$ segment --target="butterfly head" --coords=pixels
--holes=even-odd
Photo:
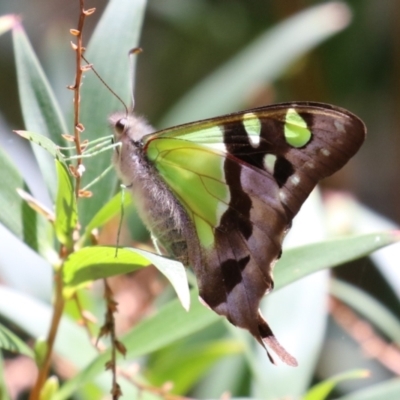
[[[125,184],[131,184],[132,180],[132,174],[138,167],[139,159],[143,156],[142,151],[143,143],[142,138],[148,134],[154,132],[154,129],[142,118],[138,117],[133,114],[128,114],[121,112],[110,116],[109,121],[114,133],[114,142],[116,145],[113,157],[113,161],[118,173]]]
[[[132,114],[120,113],[116,113],[111,115],[109,119],[110,124],[114,131],[114,139],[115,143],[121,142],[123,146],[128,142],[136,143],[138,146],[141,142],[141,139],[147,134],[153,132],[154,130],[144,119]]]

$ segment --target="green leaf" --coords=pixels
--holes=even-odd
[[[42,369],[48,350],[48,346],[47,339],[43,337],[38,337],[34,345],[34,351],[35,361],[38,368],[38,369]]]
[[[275,80],[296,60],[322,42],[346,27],[350,19],[350,11],[344,3],[329,3],[312,7],[295,15],[270,29],[216,71],[201,82],[189,92],[170,110],[161,123],[162,127],[172,126],[178,123],[188,122],[196,119],[207,118],[232,111],[242,107],[245,95],[262,82],[271,82]]]
[[[167,258],[139,249],[128,249],[135,253],[140,254],[150,260],[155,267],[168,279],[174,288],[181,303],[184,309],[188,311],[190,306],[190,296],[187,277],[185,268],[182,263],[171,259]]]
[[[4,375],[5,371],[4,364],[2,354],[0,351],[0,399],[5,400],[11,400],[11,398],[8,393],[7,386]]]
[[[52,245],[53,241],[52,228],[49,222],[41,215],[35,212],[17,193],[17,189],[22,188],[26,191],[29,190],[25,182],[5,152],[0,147],[0,169],[2,172],[2,181],[0,193],[0,222],[16,236],[27,245],[47,259],[52,259],[54,255]]]
[[[352,308],[370,321],[393,342],[400,346],[400,323],[398,318],[386,307],[381,304],[370,295],[354,286],[336,279],[333,279],[330,288],[331,294]]]
[[[126,209],[132,202],[132,196],[124,191],[121,191],[113,197],[99,210],[86,227],[84,233],[81,238],[80,243],[82,243],[89,238],[92,231],[97,228],[101,227],[119,213],[121,212],[121,209]]]
[[[19,94],[21,104],[22,112],[27,130],[34,132],[39,132],[43,135],[49,138],[54,142],[61,145],[63,142],[61,134],[68,132],[60,110],[52,91],[28,39],[21,25],[19,25],[13,29],[13,39],[16,63]],[[47,154],[44,150],[33,145],[33,150],[48,189],[53,199],[56,197],[56,175],[53,164],[52,157]]]
[[[82,284],[93,280],[105,278],[121,274],[132,272],[140,268],[149,266],[151,263],[148,259],[127,249],[121,248],[117,249],[114,247],[95,246],[91,247],[86,247],[71,254],[64,263],[63,276],[66,290],[73,289]]]
[[[152,264],[170,281],[177,293],[183,307],[187,310],[190,304],[190,300],[187,280],[184,266],[179,262],[147,252],[143,250],[130,248],[120,248],[100,246],[86,247],[70,255],[66,261],[63,270],[65,286],[65,294],[68,296],[77,286],[92,280],[99,279],[126,273],[132,272],[140,268],[146,267]]]
[[[161,386],[167,378],[175,384],[171,392],[178,394],[183,394],[187,392],[217,361],[224,357],[235,354],[240,354],[244,352],[244,344],[236,340],[218,340],[206,344],[194,346],[182,346],[182,343],[172,347],[171,351],[166,352],[162,357],[158,357],[155,363],[152,363],[147,377],[156,386]]]
[[[40,393],[40,400],[51,400],[53,396],[57,391],[59,387],[59,382],[58,377],[57,377],[53,375],[48,378],[44,384]]]
[[[242,393],[248,390],[249,384],[252,385],[253,381],[253,376],[249,376],[249,366],[244,356],[241,354],[239,355],[226,357],[220,360],[207,371],[207,374],[198,381],[193,386],[190,391],[191,397],[199,399],[208,398],[220,399],[222,393],[226,392],[228,388],[230,393]],[[247,340],[241,340],[247,349],[252,346],[248,346],[250,338],[247,334]],[[209,331],[218,329],[217,325],[207,330]],[[252,399],[257,398],[252,390]],[[236,328],[236,332],[240,331],[243,333],[245,332]],[[265,378],[265,371],[259,371],[264,373],[264,380]],[[225,322],[224,325],[229,326]],[[235,397],[231,398],[239,400]]]
[[[55,230],[58,240],[67,247],[67,249],[71,250],[73,245],[73,233],[77,226],[77,222],[78,220],[76,199],[73,185],[71,177],[65,165],[56,160],[55,159],[58,179],[58,186],[56,202],[56,209]]]
[[[276,289],[284,286],[314,272],[324,269],[337,266],[342,264],[367,255],[381,248],[400,241],[400,236],[398,232],[394,231],[388,231],[388,232],[359,235],[348,237],[328,240],[324,242],[312,244],[284,251],[284,252],[274,271]]]
[[[0,348],[14,353],[18,353],[24,355],[28,357],[33,358],[33,351],[18,337],[8,329],[0,323]]]
[[[2,183],[0,193],[0,222],[22,241],[24,236],[22,207],[24,203],[20,196],[16,192],[16,188],[23,188],[27,189],[27,185],[7,154],[0,148],[0,169],[2,172]]]
[[[341,382],[348,380],[360,379],[364,379],[370,376],[369,371],[365,370],[352,370],[336,375],[317,384],[310,389],[304,397],[303,400],[322,400],[326,399],[330,392]]]
[[[300,397],[308,388],[312,380],[323,345],[328,318],[327,307],[328,299],[327,295],[329,282],[329,271],[322,271],[290,284],[281,290],[274,291],[264,298],[260,305],[261,312],[267,319],[279,341],[297,360],[299,364],[299,368],[286,368],[280,364],[277,368],[269,362],[262,348],[258,346],[254,350],[258,356],[258,369],[252,371],[255,378],[253,391],[257,396],[266,400],[288,397]],[[281,283],[274,272],[275,284],[281,289]],[[270,387],[268,382],[275,381],[274,387]],[[265,381],[265,373],[269,376],[269,381]],[[290,382],[289,387],[286,382]]]
[[[0,285],[0,315],[18,326],[34,338],[47,336],[53,311],[51,305],[19,291]],[[67,317],[63,316],[57,333],[57,337],[55,345],[55,352],[60,356],[67,360],[78,369],[82,368],[97,355],[97,351],[93,348],[88,337],[86,330]]]
[[[393,378],[395,379],[388,380],[382,383],[377,384],[369,386],[361,390],[352,393],[338,398],[335,400],[398,400],[400,391],[400,378]]]
[[[94,66],[104,80],[123,100],[126,104],[130,104],[131,94],[131,80],[134,72],[129,69],[128,51],[139,44],[139,38],[146,4],[146,0],[110,0],[89,42],[85,56]],[[87,72],[82,86],[81,103],[82,122],[85,127],[85,137],[90,140],[96,139],[110,134],[110,128],[107,120],[110,114],[116,111],[124,111],[124,107],[119,101],[98,79],[93,73]],[[95,214],[114,194],[117,184],[116,174],[111,174],[98,182],[92,189],[94,196],[88,201],[80,202],[80,222],[84,228]],[[106,152],[98,155],[85,163],[86,171],[83,177],[83,186],[94,179],[110,165],[110,153]]]
[[[67,165],[65,161],[64,156],[59,150],[59,146],[55,144],[52,140],[45,136],[41,134],[28,131],[16,130],[15,133],[24,138],[40,146],[44,149],[55,159],[62,163],[67,167]]]
[[[261,397],[270,399],[287,396],[300,396],[304,394],[311,382],[324,341],[324,333],[327,317],[327,294],[329,290],[328,273],[308,274],[334,266],[346,261],[366,254],[382,244],[387,244],[397,240],[397,235],[393,232],[385,232],[381,234],[361,235],[315,243],[292,249],[284,249],[282,258],[277,264],[274,271],[275,283],[275,288],[279,289],[285,286],[284,290],[273,291],[261,304],[261,310],[267,317],[281,343],[298,359],[300,368],[280,370],[268,365],[268,361],[260,353],[260,360],[262,368],[257,369],[268,372],[269,378],[276,382],[273,387],[268,387],[268,383],[262,378],[259,392],[254,392]],[[323,219],[309,216],[305,220],[306,226],[296,232],[296,226],[291,233],[299,234],[300,238],[321,235],[322,227],[318,228],[315,222]],[[309,208],[310,203],[304,205],[303,211],[311,210],[314,214],[319,210],[318,203]],[[304,214],[300,213],[298,223],[301,224]],[[290,386],[286,385],[287,381],[291,382]]]
[[[133,359],[160,349],[182,338],[200,330],[222,319],[214,313],[204,307],[198,300],[198,293],[192,290],[191,295],[192,306],[189,312],[184,311],[178,301],[174,300],[164,306],[153,316],[141,322],[131,331],[124,336],[122,340],[127,349],[127,357]],[[81,371],[73,378],[64,384],[52,400],[62,400],[67,398],[81,386],[95,377],[104,369],[104,365],[110,357],[110,351],[108,350],[99,356],[86,368]]]

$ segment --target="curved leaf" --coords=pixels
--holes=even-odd
[[[63,141],[61,134],[68,133],[67,128],[57,102],[36,56],[21,25],[17,25],[13,30],[13,39],[16,62],[19,94],[25,125],[28,130],[34,132],[39,132],[56,143],[62,145]],[[56,174],[53,165],[52,157],[40,148],[33,146],[33,150],[50,194],[53,199],[55,199],[56,193]]]
[[[184,309],[188,311],[190,306],[190,296],[187,277],[185,268],[182,263],[171,259],[167,258],[139,249],[128,249],[131,251],[138,254],[142,255],[152,262],[152,263],[170,282],[174,288],[182,305]]]
[[[175,300],[160,308],[158,313],[140,323],[131,331],[124,336],[122,340],[127,349],[127,356],[130,358],[136,358],[164,347],[186,336],[203,329],[221,319],[214,313],[202,306],[197,299],[198,295],[197,291],[191,291],[191,298],[192,306],[189,312],[184,311],[179,302]],[[59,391],[52,400],[61,400],[66,399],[82,385],[88,382],[98,375],[104,368],[105,363],[110,359],[110,353],[108,350],[99,356],[86,368],[63,385]]]
[[[15,133],[24,138],[38,145],[47,151],[51,156],[67,166],[65,162],[64,155],[60,151],[58,146],[49,138],[41,134],[33,132],[28,131],[16,130]]]
[[[152,264],[165,275],[175,289],[183,307],[188,310],[190,303],[188,284],[185,269],[181,263],[143,250],[130,248],[120,248],[100,246],[84,248],[70,255],[66,261],[63,270],[66,296],[79,285],[92,280],[110,277],[120,274],[132,272],[140,268],[146,267]]]
[[[66,290],[70,290],[84,283],[98,279],[106,278],[120,274],[132,272],[136,270],[150,265],[151,263],[148,259],[139,254],[136,254],[126,249],[118,249],[114,247],[96,246],[91,247],[87,247],[75,252],[68,257],[64,264],[63,275]]]
[[[0,353],[0,395],[2,400],[11,400],[11,398],[8,392],[7,383],[6,385],[5,378],[5,371],[3,359],[1,352]]]
[[[174,382],[173,393],[179,393],[184,394],[219,360],[227,356],[244,353],[244,344],[239,341],[230,339],[211,341],[205,344],[194,346],[175,346],[161,358],[157,358],[155,363],[152,363],[151,367],[147,376],[152,383],[159,386],[165,383],[166,376],[170,381]]]
[[[382,383],[374,385],[369,386],[361,390],[359,390],[348,395],[337,398],[336,400],[394,400],[398,400],[400,391],[400,378],[393,378],[395,379],[388,380]]]
[[[129,104],[131,96],[131,81],[133,72],[129,68],[128,51],[139,44],[139,39],[146,2],[145,0],[110,0],[89,42],[85,56],[111,88],[122,98],[125,103]],[[108,119],[109,115],[116,111],[124,110],[124,106],[119,101],[98,79],[93,73],[87,71],[82,89],[81,98],[81,108],[82,122],[85,127],[85,138],[92,140],[110,134]],[[100,180],[93,188],[94,195],[89,201],[84,201],[79,204],[81,218],[80,222],[84,228],[95,214],[114,194],[116,187],[117,179],[115,174],[111,174]],[[83,179],[83,186],[93,180],[110,165],[110,153],[102,153],[85,163],[86,170]]]
[[[53,259],[54,254],[52,246],[53,241],[52,228],[49,222],[41,215],[34,211],[21,197],[16,190],[22,187],[25,191],[29,190],[25,182],[5,152],[0,147],[0,169],[2,172],[2,183],[0,193],[0,222],[16,236],[27,245],[47,259]]]
[[[77,226],[77,222],[78,220],[76,199],[73,185],[71,177],[65,165],[56,160],[55,159],[58,182],[58,186],[56,202],[56,207],[55,230],[58,240],[68,248],[66,249],[72,249],[73,243],[73,233]]]
[[[128,193],[120,191],[113,197],[99,210],[88,224],[85,229],[84,233],[80,241],[82,243],[89,238],[92,231],[97,228],[101,227],[120,212],[122,208],[125,208],[132,204],[132,196]]]
[[[43,337],[47,335],[53,310],[49,304],[15,290],[0,285],[0,315],[18,326],[34,338]],[[79,326],[69,318],[63,317],[57,333],[57,337],[55,345],[55,352],[67,360],[77,368],[83,368],[92,359],[97,355],[97,351],[91,345],[86,332],[81,326]],[[71,351],[71,342],[73,345],[73,351]]]
[[[326,399],[329,394],[335,387],[339,383],[348,380],[359,379],[363,379],[367,378],[370,374],[367,370],[352,370],[337,375],[323,381],[312,387],[307,393],[302,400],[322,400]]]
[[[268,31],[211,75],[201,82],[189,92],[170,110],[161,123],[162,128],[179,123],[188,122],[195,119],[207,118],[232,111],[241,107],[243,103],[243,96],[256,85],[263,81],[271,82],[281,75],[287,67],[297,59],[328,38],[346,27],[350,20],[350,11],[345,3],[337,2],[330,3],[314,6],[289,18]]]
[[[370,321],[392,341],[400,347],[400,322],[396,316],[386,307],[380,303],[371,296],[354,286],[337,279],[333,279],[330,286],[331,294],[351,307]]]
[[[400,241],[400,234],[396,231],[390,231],[386,232],[359,235],[348,237],[328,240],[324,242],[307,245],[285,251],[276,266],[274,273],[276,283],[275,288],[279,288],[286,285],[314,272],[324,269],[337,266],[344,263],[367,255],[381,248]]]
[[[8,329],[4,326],[0,324],[0,348],[11,352],[16,353],[22,354],[31,358],[33,358],[33,352],[24,342]]]

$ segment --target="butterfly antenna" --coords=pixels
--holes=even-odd
[[[94,73],[97,77],[112,94],[121,102],[125,109],[126,115],[130,114],[129,113],[128,108],[124,102],[118,94],[106,83],[96,70],[83,55],[81,55],[82,59],[87,63],[90,68]]]
[[[130,62],[130,75],[131,91],[132,97],[131,96],[132,103],[132,107],[131,109],[133,112],[135,104],[134,93],[134,77],[135,73],[134,68],[135,70],[134,56],[138,55],[139,54],[143,51],[141,47],[137,47],[132,49],[131,49],[128,54],[129,54]]]

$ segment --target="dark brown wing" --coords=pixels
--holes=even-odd
[[[261,139],[256,147],[250,139],[245,126],[235,121],[224,121],[223,128],[227,155],[224,167],[226,180],[231,194],[229,207],[222,216],[219,226],[215,227],[215,246],[212,252],[204,252],[201,266],[195,268],[199,282],[201,298],[219,314],[225,315],[232,324],[247,329],[264,346],[271,348],[283,362],[295,366],[297,362],[278,342],[270,328],[259,312],[259,303],[262,296],[273,288],[272,268],[280,256],[282,241],[300,207],[319,181],[337,171],[357,152],[365,137],[365,127],[358,118],[344,110],[325,105],[306,103],[280,105],[247,111],[256,114],[261,122]],[[311,133],[311,139],[300,149],[289,145],[284,135],[285,117],[288,108],[294,108],[306,123]]]
[[[232,324],[247,329],[263,346],[271,349],[288,365],[297,365],[296,360],[284,350],[259,312],[259,303],[262,296],[273,288],[272,268],[280,256],[282,241],[300,207],[319,181],[337,171],[357,152],[365,137],[365,126],[357,117],[345,110],[324,104],[312,103],[287,103],[264,107],[171,128],[143,137],[143,145],[149,157],[192,219],[193,227],[182,228],[188,247],[190,264],[194,269],[199,283],[200,297],[217,313],[226,316]],[[213,236],[212,247],[202,246],[198,237],[202,233],[196,228],[195,217],[199,218],[199,206],[208,210],[215,209],[215,199],[211,192],[199,198],[207,204],[199,205],[198,193],[193,190],[194,183],[200,179],[204,186],[197,186],[199,191],[208,191],[207,185],[216,180],[226,188],[227,195],[217,199],[223,206],[223,212],[212,225],[204,216],[203,223],[209,225]],[[208,170],[208,177],[203,176],[202,168],[194,170],[191,163],[195,161],[197,168],[202,159],[205,164],[216,161],[218,173],[211,173],[208,165],[204,165],[204,170]],[[172,172],[168,178],[167,168],[171,168],[172,162],[176,171],[181,171],[178,182]]]

